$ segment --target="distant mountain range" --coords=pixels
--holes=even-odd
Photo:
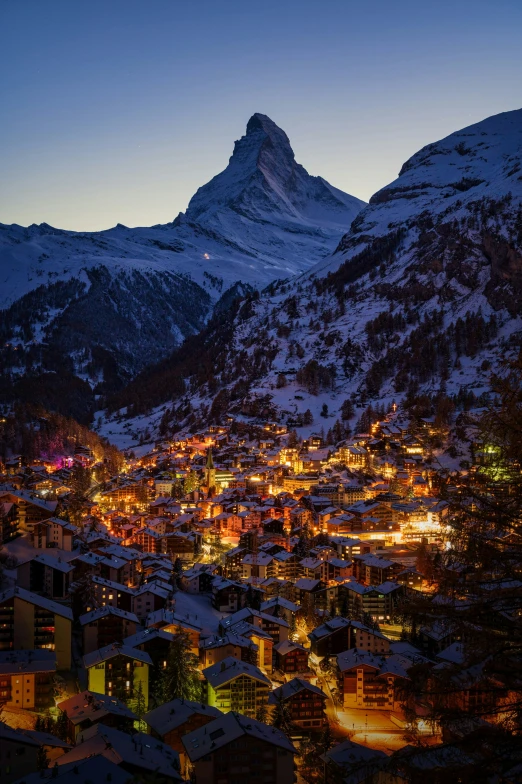
[[[119,225],[107,231],[88,233],[65,231],[44,224],[27,227],[0,225],[0,366],[7,398],[32,396],[22,379],[39,379],[37,384],[48,403],[56,405],[54,389],[60,383],[47,375],[56,373],[74,380],[79,406],[94,407],[94,394],[114,391],[149,363],[165,357],[188,336],[201,330],[217,305],[222,309],[236,296],[302,272],[330,254],[365,203],[338,190],[319,177],[312,177],[296,162],[287,135],[264,115],[256,114],[248,121],[246,133],[236,144],[227,168],[195,193],[186,212],[167,225],[132,229]]]
[[[396,181],[376,193],[353,221],[333,252],[289,281],[269,286],[260,298],[251,298],[226,322],[221,335],[204,331],[191,345],[191,356],[197,354],[205,366],[214,368],[210,379],[204,379],[183,349],[144,375],[112,402],[113,408],[130,406],[130,413],[143,412],[168,401],[168,384],[184,382],[193,410],[175,400],[156,409],[149,421],[156,427],[161,417],[162,429],[207,421],[226,409],[240,416],[277,417],[296,422],[308,408],[316,420],[328,427],[342,414],[342,404],[347,398],[360,407],[420,395],[473,395],[478,399],[487,391],[490,372],[522,346],[522,109],[491,117],[423,148],[405,163]],[[325,403],[328,408],[327,418],[317,420]]]

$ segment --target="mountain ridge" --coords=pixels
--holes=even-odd
[[[337,246],[335,252],[288,283],[275,284],[236,317],[233,328],[217,354],[220,373],[214,374],[210,385],[193,376],[186,377],[187,393],[193,402],[189,416],[173,404],[169,414],[172,427],[208,421],[221,406],[240,416],[258,415],[294,421],[309,409],[316,419],[325,403],[331,416],[341,417],[343,401],[348,398],[355,407],[378,401],[392,402],[414,395],[460,395],[462,389],[480,396],[488,391],[490,373],[522,346],[522,109],[489,118],[424,147],[407,161],[397,179],[379,191],[356,217]],[[241,366],[247,368],[239,385]]]
[[[27,227],[0,225],[0,335],[4,344],[0,351],[0,370],[9,386],[19,375],[60,370],[60,356],[72,373],[77,373],[98,395],[128,380],[150,362],[159,361],[190,335],[201,329],[222,297],[234,296],[238,285],[246,292],[305,269],[331,251],[364,203],[337,190],[320,178],[312,178],[295,160],[287,135],[265,115],[256,114],[248,121],[247,132],[235,145],[228,167],[195,193],[187,211],[169,224],[134,228],[119,225],[101,232],[75,232],[58,229],[44,223]],[[111,372],[111,380],[105,377],[106,364],[119,364],[119,373]],[[104,354],[107,363],[93,360],[93,353]],[[101,328],[93,330],[89,315]],[[38,352],[34,346],[46,346]]]

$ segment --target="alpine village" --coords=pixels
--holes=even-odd
[[[376,194],[366,206],[296,165],[286,134],[264,115],[254,114],[225,171],[197,192],[186,213],[167,226],[79,235],[45,226],[2,226],[2,247],[52,271],[66,252],[71,270],[43,277],[1,310],[0,479],[0,779],[3,784],[102,784],[418,784],[515,784],[522,781],[522,249],[522,110],[492,117],[425,148],[405,163],[397,182]],[[208,227],[216,217],[210,207],[227,188],[250,228],[240,249]],[[196,255],[205,274],[143,272],[145,254],[182,264],[185,251]],[[251,239],[250,259],[262,257],[272,272],[244,280],[233,266]],[[305,190],[326,222],[319,255],[317,220],[303,207]],[[170,330],[167,299],[184,326]],[[230,275],[212,259],[230,253]],[[221,231],[232,207],[220,200]],[[143,311],[137,328],[138,288]],[[326,213],[338,215],[339,233]]]

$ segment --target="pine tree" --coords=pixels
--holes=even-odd
[[[180,583],[183,572],[183,564],[180,558],[177,556],[173,565],[173,580],[176,586],[176,587],[180,588]]]
[[[130,707],[138,719],[137,726],[138,731],[142,732],[146,732],[146,723],[142,720],[147,708],[141,680],[138,682],[138,687],[133,698],[130,702]]]
[[[191,470],[186,476],[184,482],[183,490],[185,495],[193,492],[199,489],[200,483],[200,478],[195,471]]]
[[[331,674],[335,667],[335,665],[331,655],[327,654],[321,662],[320,666],[321,670],[327,674]]]
[[[69,741],[69,727],[67,715],[64,711],[61,711],[55,723],[55,733],[61,740],[65,741]]]
[[[289,639],[294,642],[297,638],[297,626],[296,615],[293,611],[290,616],[289,629]]]
[[[268,722],[268,713],[267,704],[264,699],[261,704],[257,708],[255,717],[257,721],[259,721],[265,724]]]
[[[292,720],[290,707],[287,701],[283,700],[280,693],[276,698],[275,707],[272,720],[272,725],[284,733],[289,735],[296,730]]]
[[[299,768],[301,774],[305,781],[311,784],[323,784],[325,781],[325,765],[322,757],[335,743],[330,727],[328,722],[324,728],[319,738],[313,736],[301,742],[299,754],[301,761]]]
[[[295,553],[302,558],[308,557],[310,552],[311,542],[309,527],[306,522],[302,527],[299,536],[298,541],[294,548]]]
[[[256,666],[258,665],[258,652],[254,643],[250,643],[250,645],[246,649],[244,653],[243,660],[249,664]]]
[[[43,745],[38,748],[36,762],[36,766],[38,771],[43,771],[49,768],[49,761],[45,747]]]
[[[301,606],[302,606],[302,611],[301,616],[306,629],[310,631],[317,627],[320,623],[320,620],[317,614],[313,594],[309,592],[305,592],[303,598]]]
[[[198,668],[198,657],[191,652],[191,644],[189,634],[185,631],[178,627],[169,646],[168,656],[163,679],[163,703],[178,698],[199,701],[201,697],[201,686]]]

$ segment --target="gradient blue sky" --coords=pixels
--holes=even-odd
[[[234,141],[243,134],[248,118],[257,111],[267,114],[288,133],[297,158],[311,174],[320,174],[337,187],[364,199],[396,177],[402,163],[420,147],[487,116],[522,106],[522,1],[440,0],[436,2],[333,0],[105,0],[1,0],[0,23],[3,32],[0,50],[0,222],[25,224],[45,222],[72,230],[105,229],[119,222],[132,226],[168,222],[184,209],[195,190],[226,166]]]

